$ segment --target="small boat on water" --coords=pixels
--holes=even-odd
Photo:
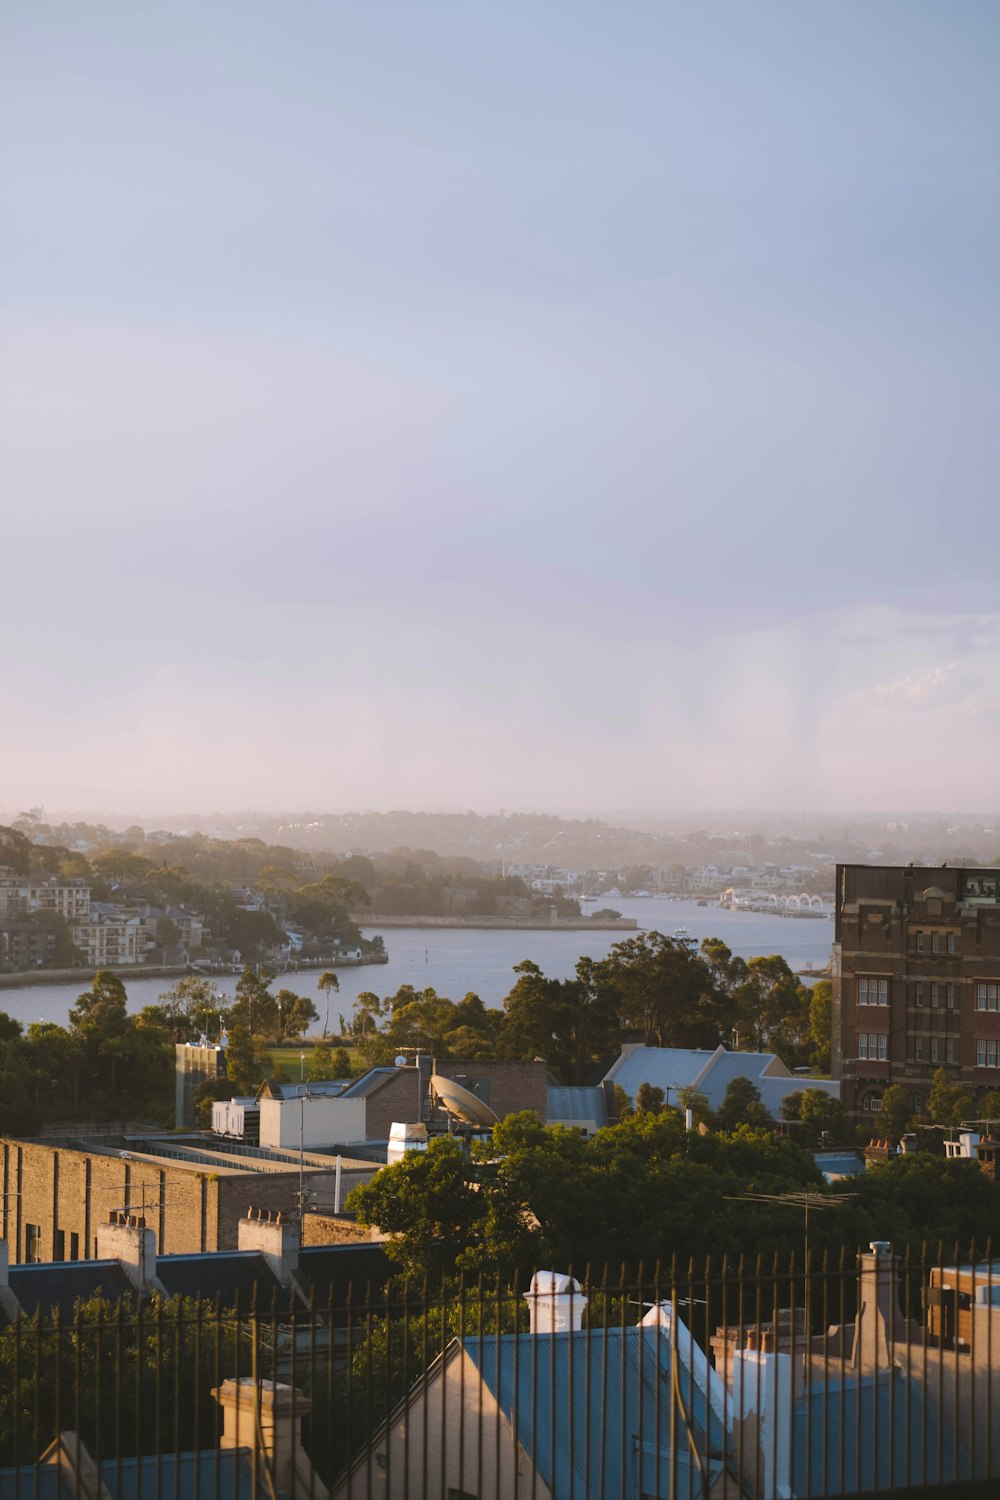
[[[671,936],[674,941],[681,942],[694,942],[695,940],[692,933],[684,926],[675,928]]]

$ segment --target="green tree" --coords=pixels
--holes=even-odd
[[[813,984],[809,1004],[809,1033],[812,1046],[812,1065],[821,1073],[829,1073],[831,1061],[832,1017],[832,982],[822,978]]]
[[[882,1101],[882,1109],[880,1113],[880,1127],[891,1142],[897,1142],[908,1128],[913,1112],[908,1092],[901,1084],[890,1084],[884,1091]]]
[[[781,955],[755,956],[746,962],[746,978],[731,992],[737,1017],[738,1043],[741,1050],[761,1051],[774,1050],[788,1066],[801,1064],[807,1049],[810,993],[797,979]]]
[[[23,875],[28,874],[31,868],[32,843],[25,833],[8,825],[0,825],[0,866],[6,866]]]
[[[99,970],[94,976],[90,989],[79,995],[69,1014],[70,1025],[84,1043],[85,1052],[92,1068],[106,1065],[106,1075],[111,1101],[117,1100],[119,1063],[126,1054],[130,1028],[125,987],[120,978],[110,970]]]
[[[945,1067],[939,1067],[933,1074],[931,1088],[928,1095],[928,1112],[932,1121],[938,1125],[957,1126],[965,1119],[971,1118],[975,1112],[971,1096],[967,1090],[951,1082]]]
[[[330,992],[339,992],[339,977],[332,971],[327,970],[320,975],[316,985],[325,995],[325,1006],[323,1030],[322,1034],[324,1039],[327,1037],[329,1029]]]
[[[980,1117],[992,1127],[1000,1122],[1000,1090],[991,1090],[984,1095],[980,1108]]]
[[[453,1271],[463,1251],[472,1248],[479,1239],[488,1208],[487,1196],[477,1191],[470,1179],[467,1157],[458,1142],[447,1136],[433,1140],[426,1152],[408,1152],[401,1161],[378,1172],[368,1184],[354,1189],[345,1204],[363,1226],[380,1229],[391,1236],[385,1245],[387,1255],[404,1272],[415,1277],[429,1276],[434,1282]]]
[[[312,1000],[286,989],[280,989],[276,998],[279,1019],[280,1033],[285,1039],[298,1039],[305,1035],[309,1028],[318,1018],[318,1012]]]
[[[718,1045],[722,1015],[719,995],[710,965],[686,944],[654,931],[615,944],[607,958],[594,966],[596,984],[607,993],[606,1004],[610,1015],[617,1017],[619,1024],[644,1031],[660,1046],[694,1047]]]
[[[197,1042],[204,1036],[216,1041],[220,1037],[228,1012],[228,1003],[211,980],[198,975],[188,975],[177,980],[171,988],[161,994],[156,1005],[144,1009],[143,1014],[156,1012],[160,1022],[176,1042]]]
[[[714,1124],[714,1117],[707,1096],[694,1086],[687,1086],[679,1090],[678,1097],[678,1102],[683,1110],[691,1109],[694,1126],[699,1126],[703,1124],[710,1129]]]
[[[760,1091],[752,1081],[743,1077],[737,1077],[732,1079],[727,1087],[722,1103],[716,1113],[716,1124],[719,1130],[733,1132],[743,1125],[766,1126],[774,1123],[761,1101]]]
[[[637,1114],[657,1114],[662,1113],[665,1107],[665,1097],[664,1088],[643,1081],[638,1088],[635,1102]]]
[[[602,965],[581,957],[572,980],[549,980],[535,963],[526,960],[514,967],[518,980],[504,1001],[505,1017],[500,1037],[500,1049],[508,1056],[524,1058],[543,1057],[561,1081],[579,1085],[590,1065],[617,1051],[618,1028],[616,991],[608,982]]]
[[[229,1011],[230,1027],[238,1026],[244,1029],[253,1037],[274,1037],[280,1033],[280,1023],[279,1010],[276,998],[269,989],[275,975],[271,971],[246,965],[236,986],[235,999]]]
[[[351,1074],[350,1056],[342,1046],[335,1051],[327,1042],[321,1041],[312,1048],[307,1073],[309,1081],[323,1081],[349,1078]]]
[[[227,1051],[227,1076],[240,1095],[253,1095],[264,1078],[266,1070],[265,1056],[257,1049],[254,1038],[247,1027],[237,1020],[229,1028]]]

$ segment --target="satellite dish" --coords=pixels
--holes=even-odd
[[[499,1122],[498,1117],[487,1104],[472,1092],[452,1080],[433,1073],[430,1079],[430,1088],[434,1102],[448,1114],[462,1123],[479,1127],[492,1127]]]

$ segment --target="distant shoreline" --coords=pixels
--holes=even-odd
[[[371,930],[386,928],[461,929],[553,931],[638,931],[638,923],[636,918],[602,919],[573,918],[551,921],[485,916],[466,917],[450,916],[390,916],[355,913],[351,920],[361,928]]]
[[[76,969],[36,969],[0,975],[0,989],[19,988],[63,983],[67,984],[80,983],[83,988],[88,987],[97,969],[92,966]],[[122,966],[101,965],[96,968],[110,971],[124,978],[140,976],[150,978],[179,978],[191,974],[191,969],[185,965],[156,965],[135,964]]]

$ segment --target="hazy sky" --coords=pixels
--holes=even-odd
[[[135,809],[568,806],[995,807],[1000,716],[1000,9],[995,0],[683,0],[144,0],[7,0],[0,81],[0,417],[0,803]]]

